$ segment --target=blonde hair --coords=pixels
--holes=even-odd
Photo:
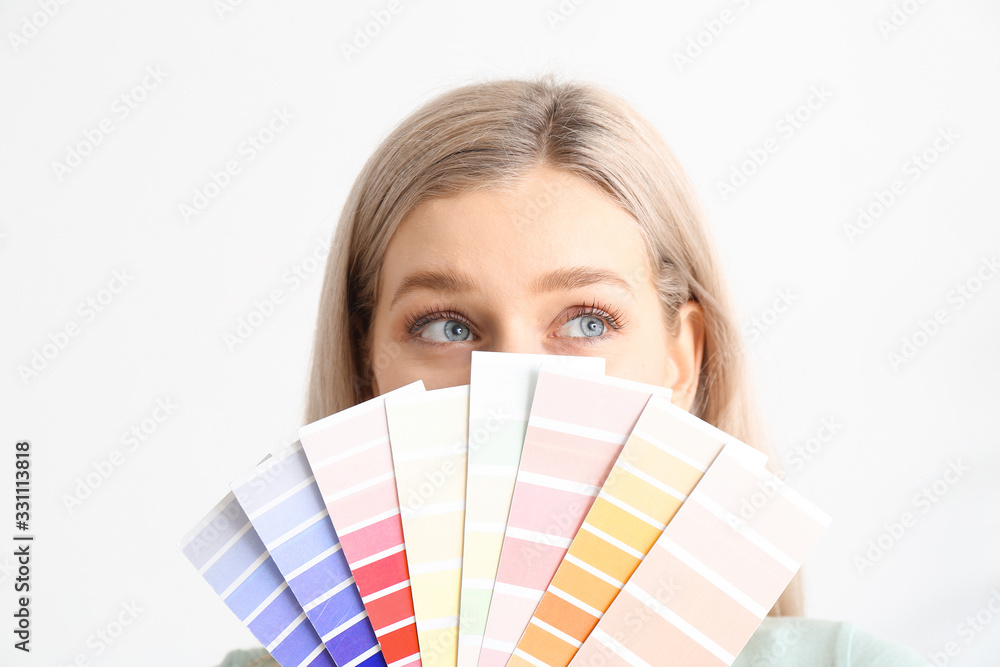
[[[372,350],[369,341],[387,243],[405,216],[420,203],[484,188],[504,188],[541,166],[565,170],[599,187],[635,219],[652,259],[655,280],[669,328],[677,326],[677,311],[691,299],[701,304],[705,325],[704,354],[692,413],[732,435],[767,452],[749,385],[741,334],[708,227],[693,188],[678,161],[653,126],[621,99],[594,84],[556,81],[552,75],[535,80],[500,80],[464,85],[436,97],[405,118],[377,148],[362,169],[345,203],[327,261],[315,335],[306,419],[314,421],[373,397],[372,380],[375,369],[391,362],[395,349]],[[797,575],[770,611],[770,615],[801,615],[802,609],[801,583]]]

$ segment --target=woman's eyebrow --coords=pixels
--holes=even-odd
[[[535,282],[533,288],[536,293],[575,289],[596,284],[604,284],[612,286],[624,291],[631,295],[632,289],[630,283],[614,272],[606,269],[595,267],[580,266],[558,269],[538,278]]]
[[[452,293],[468,292],[475,289],[475,283],[462,273],[451,271],[426,270],[407,276],[397,289],[390,304],[390,309],[404,296],[408,293],[422,289],[441,292]]]
[[[570,290],[597,284],[606,284],[622,290],[631,295],[632,289],[630,283],[613,271],[596,267],[579,266],[558,269],[538,278],[532,286],[534,293],[541,293],[562,290]],[[395,292],[390,305],[391,309],[405,294],[422,289],[453,294],[476,290],[476,283],[463,273],[447,270],[426,270],[405,277]]]

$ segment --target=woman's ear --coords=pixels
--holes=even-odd
[[[705,345],[705,327],[703,310],[698,302],[689,299],[677,312],[677,334],[671,337],[667,352],[667,361],[670,368],[665,369],[665,375],[663,385],[672,389],[671,402],[689,411],[693,405],[699,382]]]

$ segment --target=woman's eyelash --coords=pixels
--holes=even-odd
[[[580,317],[591,316],[596,316],[602,319],[613,329],[617,330],[627,326],[628,322],[621,310],[611,306],[599,303],[595,300],[590,306],[584,304],[580,310],[570,312],[564,319],[561,325]],[[423,310],[413,315],[407,315],[405,319],[407,334],[416,335],[422,327],[431,322],[442,319],[454,320],[462,323],[471,328],[472,326],[468,319],[451,309],[442,309],[438,307],[432,307]]]
[[[416,335],[422,327],[431,322],[441,319],[455,320],[467,325],[471,328],[471,324],[462,315],[450,310],[442,310],[439,308],[428,308],[415,315],[406,315],[406,332],[412,335]]]
[[[621,310],[609,305],[600,304],[595,300],[590,306],[584,305],[581,311],[572,312],[567,315],[562,324],[566,323],[580,317],[591,316],[596,316],[606,321],[611,328],[617,330],[629,324]]]

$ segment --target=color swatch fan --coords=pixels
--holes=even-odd
[[[220,598],[281,665],[357,667],[499,667],[505,665],[731,665],[823,533],[830,517],[765,469],[766,455],[670,403],[668,389],[606,375],[603,357],[473,352],[470,384],[430,390],[419,380],[300,428],[300,441],[264,460],[231,485],[231,492],[180,542],[183,552]]]

